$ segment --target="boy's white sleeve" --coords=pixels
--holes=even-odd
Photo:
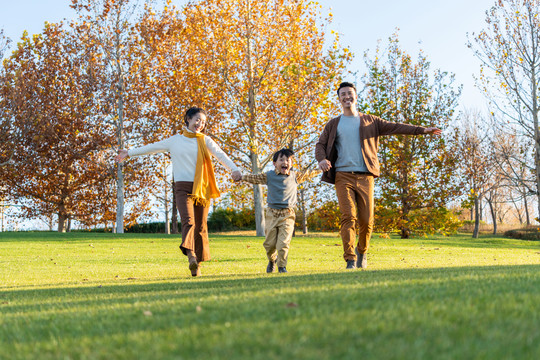
[[[171,138],[170,138],[154,143],[148,144],[144,146],[131,149],[128,150],[128,155],[131,157],[150,154],[160,153],[169,151]]]
[[[216,142],[209,137],[205,135],[205,142],[208,149],[211,154],[223,165],[232,172],[237,171],[241,171],[228,156],[219,146]]]

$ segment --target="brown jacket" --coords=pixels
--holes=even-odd
[[[376,116],[364,114],[360,113],[360,138],[362,145],[362,152],[364,160],[369,172],[378,177],[380,173],[380,167],[377,154],[379,143],[379,136],[396,134],[413,135],[423,134],[424,127],[386,121]],[[323,173],[321,180],[333,184],[335,183],[335,163],[338,157],[337,150],[335,143],[340,116],[330,120],[326,125],[315,147],[315,157],[318,162],[327,159],[331,162],[332,168],[328,171]]]

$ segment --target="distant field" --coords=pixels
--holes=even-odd
[[[211,235],[212,260],[202,265],[202,278],[191,278],[185,257],[180,255],[178,235],[66,233],[38,233],[0,233],[0,359],[363,359],[539,359],[540,353],[540,243],[489,237],[471,240],[470,235],[440,236],[404,240],[394,237],[387,239],[373,237],[368,270],[345,271],[340,238],[335,233],[294,237],[289,257],[288,274],[265,274],[266,261],[261,238],[239,234]]]

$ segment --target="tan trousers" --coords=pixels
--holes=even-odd
[[[207,223],[207,219],[209,211],[209,207],[195,205],[189,194],[193,194],[193,182],[183,182],[177,181],[175,184],[176,205],[181,219],[182,241],[180,248],[186,256],[186,250],[192,250],[195,254],[198,262],[210,260],[209,244]]]
[[[267,254],[268,259],[271,261],[276,261],[278,267],[286,267],[288,255],[289,247],[294,229],[295,221],[295,211],[285,212],[281,215],[274,214],[271,209],[266,209],[265,222],[265,234],[266,238],[263,244]]]
[[[335,185],[336,191],[341,214],[341,227],[340,232],[343,244],[344,256],[344,260],[356,260],[356,255],[354,251],[354,247],[357,230],[359,233],[358,243],[357,246],[359,253],[363,254],[367,252],[369,247],[370,239],[373,230],[374,216],[374,179],[373,175],[355,174],[337,171]]]

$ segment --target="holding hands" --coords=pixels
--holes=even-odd
[[[122,150],[119,150],[118,155],[114,158],[116,162],[120,163],[124,161],[129,155],[128,156],[128,151],[124,149],[120,149]]]
[[[232,177],[235,182],[237,182],[241,180],[242,180],[242,175],[240,171],[237,170],[232,172]]]

